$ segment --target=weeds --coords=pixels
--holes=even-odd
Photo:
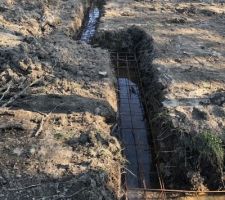
[[[196,135],[193,139],[194,139],[194,144],[193,148],[199,153],[199,160],[205,160],[211,163],[212,167],[214,165],[218,165],[217,168],[218,166],[221,170],[223,169],[224,153],[222,143],[222,141],[217,135],[210,132],[204,132],[204,133]]]
[[[195,158],[193,163],[196,169],[200,167],[204,162],[204,164],[208,163],[209,164],[216,169],[220,168],[219,169],[221,172],[223,168],[224,156],[224,152],[222,144],[222,140],[215,134],[211,132],[207,131],[204,132],[196,135],[194,137],[190,136],[182,137],[181,141],[185,147],[185,151],[187,151],[187,155],[193,158]]]
[[[209,131],[205,131],[196,135],[185,133],[181,135],[176,145],[177,159],[175,162],[176,164],[179,163],[179,167],[180,173],[184,175],[186,174],[193,188],[199,188],[202,184],[207,185],[207,187],[215,189],[217,186],[223,182],[223,178],[224,156],[224,151],[222,141],[219,136],[215,133]],[[203,179],[198,179],[194,176],[188,176],[191,174],[198,174],[198,172]]]

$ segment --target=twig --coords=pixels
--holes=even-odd
[[[200,191],[190,190],[186,190],[170,189],[158,189],[142,188],[132,188],[133,191],[137,191],[137,190],[141,191],[146,190],[144,191],[155,192],[162,192],[160,191],[175,193],[199,193],[203,194],[218,193],[218,194],[221,193],[225,193],[225,190],[212,190]]]
[[[83,188],[79,190],[70,195],[67,196],[58,194],[59,195],[45,196],[41,197],[36,200],[50,199],[56,199],[54,200],[61,199],[67,199],[73,197],[86,189],[88,188]]]
[[[8,102],[4,103],[1,107],[5,107],[12,103],[19,97],[24,93],[25,93],[28,88],[40,81],[43,77],[40,78],[32,82],[30,85],[26,86],[23,90],[18,93],[17,93],[12,97],[10,98]]]
[[[132,171],[125,167],[122,167],[132,175],[135,177],[137,177]]]
[[[79,190],[78,191],[73,193],[73,194],[66,196],[61,196],[55,200],[63,198],[66,199],[73,197],[86,189],[88,188],[83,188]]]
[[[159,141],[162,141],[169,137],[174,135],[175,134],[170,134],[168,135],[163,138],[158,138],[155,140]]]
[[[200,64],[203,66],[204,66],[204,63],[199,60],[196,56],[192,57]]]
[[[44,122],[46,118],[46,116],[44,117],[42,117],[39,127],[34,135],[36,137],[40,134],[43,128]]]
[[[9,188],[5,190],[11,191],[15,191],[27,189],[39,186],[43,185],[42,184],[38,184],[36,185],[30,185],[26,187],[22,188]]]
[[[4,85],[4,86],[0,88],[0,92],[6,89],[7,87],[7,85]],[[0,75],[1,77],[1,73]]]
[[[64,103],[62,103],[58,105],[53,108],[49,113],[42,117],[41,121],[39,125],[39,127],[35,133],[35,134],[32,135],[36,137],[39,136],[43,128],[43,126],[48,117],[53,113],[51,112],[54,112],[59,106],[63,104]]]
[[[3,93],[1,99],[0,97],[0,102],[9,91],[12,85],[12,81],[11,81],[6,85],[8,85],[6,91]]]

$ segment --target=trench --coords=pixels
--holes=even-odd
[[[79,38],[80,41],[93,44],[109,50],[111,58],[111,62],[113,66],[117,80],[118,100],[118,112],[119,116],[117,120],[118,128],[118,135],[119,139],[123,145],[124,149],[123,153],[128,162],[121,173],[122,179],[121,185],[126,191],[125,199],[166,199],[172,195],[175,200],[176,197],[185,196],[189,193],[195,195],[200,199],[197,192],[186,190],[178,190],[165,188],[159,165],[160,161],[170,160],[175,155],[168,150],[178,138],[171,139],[163,146],[168,149],[161,149],[155,142],[157,139],[157,134],[161,132],[159,126],[160,122],[152,123],[151,120],[161,107],[160,100],[162,97],[162,86],[157,83],[154,79],[155,71],[150,67],[153,57],[153,41],[151,37],[147,35],[144,31],[136,27],[131,27],[125,30],[109,31],[105,31],[96,33],[98,23],[102,14],[102,4],[97,4],[93,3],[90,8]],[[170,173],[179,180],[176,184],[179,185],[179,181],[183,181],[179,173],[180,168],[173,168]],[[214,196],[218,199],[223,199],[224,196]],[[149,97],[146,98],[146,91],[154,94],[147,94]],[[149,100],[150,96],[157,97]],[[208,195],[210,200],[210,196],[215,197],[212,195]],[[167,156],[164,156],[166,152]]]
[[[140,75],[138,63],[135,52],[124,52],[110,51],[111,61],[112,62],[117,80],[118,100],[118,110],[119,116],[117,120],[119,138],[123,145],[124,149],[123,153],[128,162],[125,168],[125,175],[122,176],[122,184],[127,191],[136,188],[159,188],[159,183],[158,176],[154,161],[153,144],[151,143],[150,130],[146,114],[144,102],[142,99],[142,94],[143,90],[141,87]],[[98,22],[101,16],[101,5],[93,3],[91,6],[85,22],[79,40],[88,43],[92,42],[96,31]]]
[[[86,43],[91,43],[94,36],[95,35],[98,23],[102,14],[102,7],[103,3],[96,1],[91,1],[90,4],[89,8],[86,14],[86,16],[84,20],[83,24],[81,28],[80,34],[78,36],[78,40],[82,41]]]
[[[145,106],[142,99],[142,94],[140,78],[140,74],[138,70],[138,63],[136,59],[136,54],[129,52],[111,52],[111,59],[115,69],[117,79],[118,95],[119,118],[118,121],[119,132],[119,136],[125,148],[124,153],[125,156],[128,161],[126,168],[125,181],[125,188],[128,190],[132,188],[159,188],[158,179],[158,175],[154,164],[153,153],[153,147],[151,143],[150,130],[148,125],[148,121],[145,112]]]

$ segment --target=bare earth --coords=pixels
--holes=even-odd
[[[120,182],[120,168],[124,163],[119,142],[112,135],[115,126],[117,107],[115,81],[110,62],[109,53],[101,48],[94,48],[89,45],[74,40],[78,35],[88,4],[79,0],[32,0],[0,0],[0,161],[0,199],[116,199],[119,194]],[[99,31],[111,30],[115,31],[135,25],[141,28],[154,38],[155,56],[153,66],[158,81],[163,87],[163,105],[174,128],[192,135],[205,131],[209,131],[221,138],[225,144],[225,5],[215,1],[188,1],[182,0],[154,1],[110,0],[106,2],[104,15],[99,26]],[[224,179],[224,172],[216,174],[215,180],[219,180],[219,184],[209,180],[204,181],[203,176],[189,166],[184,173],[191,181],[193,189],[203,190],[214,188],[215,184],[222,188],[221,183]],[[170,170],[165,170],[165,165],[172,165],[177,163],[169,156],[164,158],[161,167],[165,177],[169,180],[173,175]],[[173,181],[169,182],[168,187],[172,188],[176,187]]]
[[[204,126],[211,128],[218,133],[225,132],[225,112],[223,103],[225,103],[224,94],[225,90],[224,86],[225,82],[225,33],[224,29],[225,25],[224,20],[225,5],[214,3],[211,4],[197,1],[189,2],[191,1],[168,1],[138,2],[126,0],[126,1],[107,2],[106,11],[99,29],[102,30],[114,30],[135,25],[142,28],[154,38],[156,53],[153,64],[159,72],[161,81],[166,87],[164,105],[170,108],[172,112],[178,112],[174,114],[185,114],[190,120],[192,125],[189,129],[194,129],[196,132]],[[193,107],[205,113],[206,119],[199,119],[193,120]],[[221,98],[206,107],[198,104],[206,104],[210,97],[214,97],[217,93],[221,93]]]
[[[0,4],[0,129],[0,199],[106,199],[113,199],[120,186],[120,166],[122,161],[120,145],[116,139],[110,135],[116,116],[117,104],[113,78],[108,52],[99,48],[93,48],[89,45],[75,41],[76,36],[79,32],[87,5],[77,0],[62,1],[26,0],[2,0]],[[108,72],[104,77],[98,72]]]

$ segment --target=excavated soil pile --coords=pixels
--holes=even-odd
[[[0,199],[114,199],[120,187],[120,168],[122,161],[120,146],[116,139],[110,135],[111,129],[115,122],[117,107],[116,95],[113,84],[113,76],[111,72],[109,55],[106,51],[99,48],[94,48],[84,43],[73,40],[78,34],[88,7],[88,2],[70,0],[66,1],[24,0],[5,0],[0,3],[0,124]]]

